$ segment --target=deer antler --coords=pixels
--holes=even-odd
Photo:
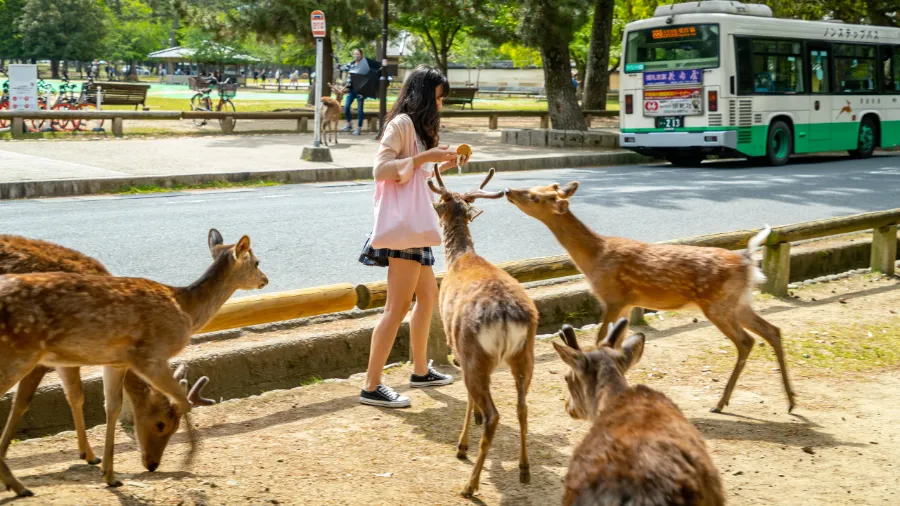
[[[576,350],[580,350],[580,347],[576,339],[574,328],[568,324],[564,324],[561,329],[558,333],[561,338],[566,344],[568,346]]]
[[[479,187],[480,190],[483,190],[484,188],[492,178],[495,174],[495,170],[492,166],[488,171],[487,175]]]
[[[503,191],[493,192],[486,192],[482,189],[490,182],[496,170],[492,167],[479,187],[479,189],[468,192],[464,196],[467,201],[471,201],[478,198],[497,199],[504,197],[505,193]]]
[[[433,171],[433,178],[429,178],[427,182],[428,186],[433,192],[442,196],[449,195],[449,190],[445,186],[442,180],[437,164],[435,164]],[[437,185],[434,184],[436,179]]]
[[[189,401],[195,406],[200,405],[207,406],[216,404],[216,400],[209,399],[202,397],[202,392],[209,380],[208,376],[203,376],[196,381],[187,396]]]

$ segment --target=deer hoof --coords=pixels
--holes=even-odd
[[[118,480],[115,480],[111,482],[107,482],[107,486],[111,488],[117,488],[123,486],[122,482]]]
[[[717,406],[710,410],[711,413],[720,413],[722,412],[722,408]]]
[[[466,460],[467,458],[467,449],[468,449],[467,445],[458,445],[458,447],[457,458],[461,460]]]
[[[26,488],[21,491],[22,492],[17,493],[17,497],[33,497],[35,494],[31,491]]]
[[[465,498],[471,498],[476,490],[469,484],[468,484],[460,491],[459,495]]]
[[[87,460],[87,463],[94,466],[99,465],[102,461],[102,459],[98,457],[94,457],[93,459]]]
[[[524,467],[520,465],[520,483],[525,484],[530,484],[530,470],[529,466],[525,465]]]

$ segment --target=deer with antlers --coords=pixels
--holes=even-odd
[[[191,404],[180,383],[172,375],[168,360],[182,351],[188,343],[192,334],[200,330],[237,289],[262,289],[269,281],[259,269],[259,262],[251,250],[249,237],[243,236],[235,245],[224,245],[221,235],[214,229],[209,232],[208,243],[215,261],[199,279],[188,287],[172,287],[145,279],[78,274],[60,272],[0,275],[0,356],[5,357],[0,369],[0,395],[6,392],[39,365],[61,367],[105,366],[103,375],[107,417],[107,431],[103,463],[104,479],[109,486],[120,486],[113,469],[113,458],[115,425],[121,408],[123,385],[128,369],[169,399],[176,416],[184,417],[191,446],[186,459],[192,459],[197,447],[196,433],[188,418]],[[12,473],[4,459],[0,459],[0,481],[19,496],[33,495]]]
[[[135,410],[134,425],[144,467],[151,472],[157,470],[169,440],[179,427],[180,420],[166,397],[153,389],[132,372],[127,371],[123,388]],[[68,272],[106,276],[112,275],[99,261],[79,252],[50,242],[9,235],[0,235],[0,274],[22,274],[38,272]],[[100,464],[101,459],[96,457],[87,439],[83,412],[84,394],[79,367],[58,367],[57,372],[71,410],[76,430],[80,458],[92,465]],[[5,458],[17,425],[29,408],[29,404],[41,381],[51,368],[39,364],[24,378],[20,381],[14,397],[8,420],[0,440],[0,458]],[[201,376],[189,391],[185,368],[182,364],[173,375],[183,387],[192,405],[210,405],[216,402],[202,397],[202,390],[209,379]]]
[[[590,420],[593,424],[588,434],[575,450],[565,478],[564,506],[606,504],[717,506],[725,504],[721,480],[700,433],[684,416],[680,409],[664,395],[643,385],[629,387],[623,375],[641,359],[645,343],[644,334],[636,334],[626,339],[627,319],[622,318],[609,327],[609,332],[597,347],[581,350],[572,326],[565,325],[559,333],[566,345],[552,343],[557,353],[570,369],[565,378],[568,388],[566,409],[572,418]]]
[[[569,201],[578,188],[578,182],[571,182],[562,187],[556,184],[525,189],[505,189],[507,199],[526,214],[544,223],[567,251],[580,272],[584,274],[594,294],[605,310],[597,338],[598,343],[603,331],[633,307],[673,310],[688,306],[698,306],[709,320],[734,343],[738,351],[738,359],[722,396],[712,412],[720,412],[726,406],[754,343],[746,328],[765,339],[775,351],[788,401],[788,411],[793,410],[795,397],[787,371],[780,330],[757,314],[752,308],[752,290],[765,279],[752,257],[753,251],[764,242],[770,231],[768,227],[750,240],[746,251],[734,252],[720,248],[673,245],[650,244],[623,238],[601,236],[579,220],[569,209]]]
[[[434,207],[439,216],[443,230],[447,269],[440,288],[439,302],[445,334],[453,354],[462,371],[468,394],[467,410],[459,440],[457,457],[464,460],[467,456],[470,421],[474,410],[482,416],[484,428],[476,461],[467,484],[460,493],[470,497],[478,488],[481,472],[499,422],[499,414],[491,397],[490,376],[493,370],[504,361],[508,364],[515,380],[518,400],[517,407],[520,430],[520,482],[527,483],[530,479],[529,462],[526,445],[527,425],[527,410],[526,397],[532,377],[534,364],[534,343],[538,320],[538,310],[519,282],[507,273],[476,254],[468,224],[483,212],[471,206],[478,198],[499,199],[504,193],[482,191],[495,173],[492,168],[478,189],[462,194],[448,191],[436,166],[433,179],[428,180],[429,188],[441,197]]]
[[[324,145],[328,146],[328,133],[330,133],[334,144],[338,145],[338,127],[341,116],[341,101],[346,89],[328,82],[328,86],[335,95],[335,98],[327,97],[322,96],[321,125],[321,139]]]

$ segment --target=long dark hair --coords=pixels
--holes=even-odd
[[[414,125],[416,133],[425,145],[426,149],[431,149],[437,146],[439,140],[440,116],[436,101],[436,90],[437,86],[442,86],[442,96],[446,97],[450,89],[448,80],[440,71],[433,67],[421,63],[408,75],[395,103],[385,120],[385,125],[398,115],[403,114],[409,115]]]

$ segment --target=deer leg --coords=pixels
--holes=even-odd
[[[467,459],[467,454],[469,439],[470,419],[471,419],[474,407],[474,402],[470,394],[468,397],[466,413],[460,437],[458,443],[458,447],[457,458],[463,460]]]
[[[86,437],[86,427],[84,419],[83,407],[84,403],[84,393],[80,373],[80,369],[76,367],[59,367],[56,372],[59,376],[69,405],[71,409],[77,436],[80,458],[92,465],[96,465],[100,463],[100,459],[96,457]]]
[[[29,357],[16,356],[15,352],[9,346],[0,347],[0,356],[4,357],[4,363],[0,370],[0,395],[5,394],[32,370],[38,364],[39,356]],[[6,490],[12,490],[21,498],[35,495],[21,483],[13,474],[5,461],[5,457],[0,457],[0,482],[5,486]]]
[[[115,447],[115,438],[116,424],[121,410],[124,379],[127,369],[107,366],[103,370],[103,379],[106,415],[106,434],[102,467],[105,481],[109,487],[120,487],[123,483],[116,479],[113,463],[113,458]]]
[[[606,336],[607,332],[612,324],[614,324],[622,315],[628,306],[615,302],[606,301],[604,305],[603,318],[600,325],[597,330],[597,335],[595,339],[595,345],[599,345]]]
[[[776,355],[781,372],[783,384],[788,400],[789,405],[788,412],[790,413],[795,405],[795,394],[793,390],[787,369],[781,336],[780,329],[768,322],[760,316],[750,307],[746,306],[739,313],[741,325],[766,340],[773,349]]]
[[[753,338],[742,328],[735,317],[733,312],[729,310],[723,314],[715,311],[711,311],[703,310],[706,317],[724,334],[733,341],[738,351],[738,358],[734,369],[732,372],[723,394],[716,406],[710,411],[714,413],[720,413],[724,407],[728,405],[733,390],[752,349],[754,342]]]
[[[483,424],[483,415],[481,411],[475,406],[473,412],[474,410],[474,424],[479,426]]]
[[[489,389],[490,383],[490,373],[487,367],[479,371],[466,370],[464,376],[467,388],[476,406],[480,409],[484,416],[484,428],[480,442],[477,458],[468,482],[461,492],[463,497],[471,497],[478,488],[480,481],[480,475],[499,422],[499,414],[492,400]]]
[[[28,411],[30,403],[33,398],[35,392],[43,378],[50,369],[43,366],[37,366],[20,381],[16,392],[13,399],[13,404],[10,410],[9,417],[0,440],[0,458],[5,458],[16,428],[22,417]]]
[[[530,385],[533,373],[534,362],[533,347],[533,337],[536,332],[532,329],[532,336],[525,345],[526,347],[517,358],[509,363],[513,375],[516,383],[517,397],[517,411],[520,428],[520,457],[519,461],[520,475],[520,483],[530,483],[530,467],[526,444],[528,427],[527,418],[528,412],[526,398]]]

